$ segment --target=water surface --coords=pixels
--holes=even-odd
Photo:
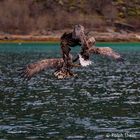
[[[20,44],[16,43],[0,44],[0,138],[4,140],[44,140],[48,139],[53,140],[79,140],[126,139],[140,139],[140,61],[140,43],[100,43],[96,46],[108,46],[121,53],[125,60],[125,64],[118,63],[107,58],[96,56],[92,56],[93,65],[82,69],[74,69],[73,71],[78,74],[78,78],[74,78],[61,80],[57,80],[52,74],[53,70],[45,71],[34,77],[28,82],[19,77],[18,76],[18,70],[29,63],[46,58],[57,57],[61,57],[60,52],[59,44],[31,43]],[[80,47],[73,49],[73,53],[79,52]]]

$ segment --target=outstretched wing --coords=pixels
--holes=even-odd
[[[23,69],[21,74],[21,78],[22,77],[26,79],[29,79],[35,75],[36,74],[40,72],[45,69],[52,68],[57,68],[61,66],[63,62],[63,59],[61,58],[56,58],[54,59],[47,59],[36,62],[28,65],[24,68]]]
[[[101,48],[96,47],[93,47],[89,48],[89,53],[93,54],[97,54],[105,56],[110,57],[119,61],[123,61],[123,59],[120,54],[114,51],[109,47],[99,47]]]

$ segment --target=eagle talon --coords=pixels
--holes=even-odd
[[[62,79],[66,78],[75,77],[78,75],[76,74],[74,74],[74,73],[70,71],[58,70],[54,72],[54,76],[58,78],[58,79]]]

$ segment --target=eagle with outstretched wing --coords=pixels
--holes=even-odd
[[[84,28],[82,25],[75,25],[73,31],[69,33],[64,33],[61,37],[61,43],[60,43],[62,54],[62,58],[58,58],[48,59],[42,60],[32,64],[27,65],[23,70],[21,74],[21,76],[25,78],[25,79],[29,79],[36,74],[46,69],[52,68],[57,70],[54,73],[55,77],[59,78],[60,79],[64,79],[62,78],[77,76],[70,70],[74,67],[84,66],[84,67],[89,65],[91,64],[90,57],[91,55],[96,54],[107,56],[115,59],[120,61],[122,58],[118,53],[114,52],[111,48],[107,47],[105,47],[99,48],[94,46],[95,44],[95,38],[93,37],[88,38],[85,33]],[[71,47],[73,47],[78,46],[79,45],[81,46],[81,50],[80,52],[74,60],[71,54],[70,55]],[[79,63],[78,64],[76,63],[79,59]]]
[[[54,69],[58,70],[61,69],[62,66],[64,62],[62,58],[54,58],[52,59],[47,59],[41,60],[31,64],[27,65],[23,70],[21,74],[22,78],[23,76],[24,78],[29,80],[30,79],[37,74],[44,70],[50,69]],[[88,50],[90,55],[94,55],[95,54],[103,56],[109,57],[118,61],[123,61],[123,59],[119,53],[117,53],[114,51],[109,47],[92,47]],[[70,66],[73,67],[81,67],[85,65],[81,65],[81,61],[79,65],[79,63],[74,63],[74,62],[73,60],[73,65]],[[60,78],[65,78],[61,73],[61,77],[58,73],[58,75],[54,73],[56,77],[62,79]],[[77,61],[79,60],[80,62],[80,57]],[[82,61],[84,61],[83,59]],[[65,73],[64,74],[65,76]]]

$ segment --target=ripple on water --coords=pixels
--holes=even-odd
[[[113,62],[111,60],[102,58],[94,57],[94,65],[87,68],[73,70],[78,74],[78,78],[75,78],[59,80],[55,79],[52,75],[53,71],[51,70],[43,72],[29,81],[24,81],[16,75],[17,68],[20,68],[31,60],[31,63],[51,55],[43,52],[24,54],[26,53],[12,53],[4,54],[0,53],[0,60],[2,60],[0,68],[0,110],[1,108],[0,117],[0,139],[32,139],[36,140],[41,139],[55,139],[80,140],[85,139],[89,140],[94,139],[113,139],[112,134],[123,134],[128,133],[138,138],[140,135],[140,126],[139,128],[140,121],[139,117],[140,113],[139,109],[140,101],[139,102],[140,96],[140,76],[139,78],[140,70],[140,52],[131,53],[127,50],[124,54],[127,59],[124,64]],[[131,139],[130,135],[126,137]],[[120,139],[124,139],[123,135]]]

